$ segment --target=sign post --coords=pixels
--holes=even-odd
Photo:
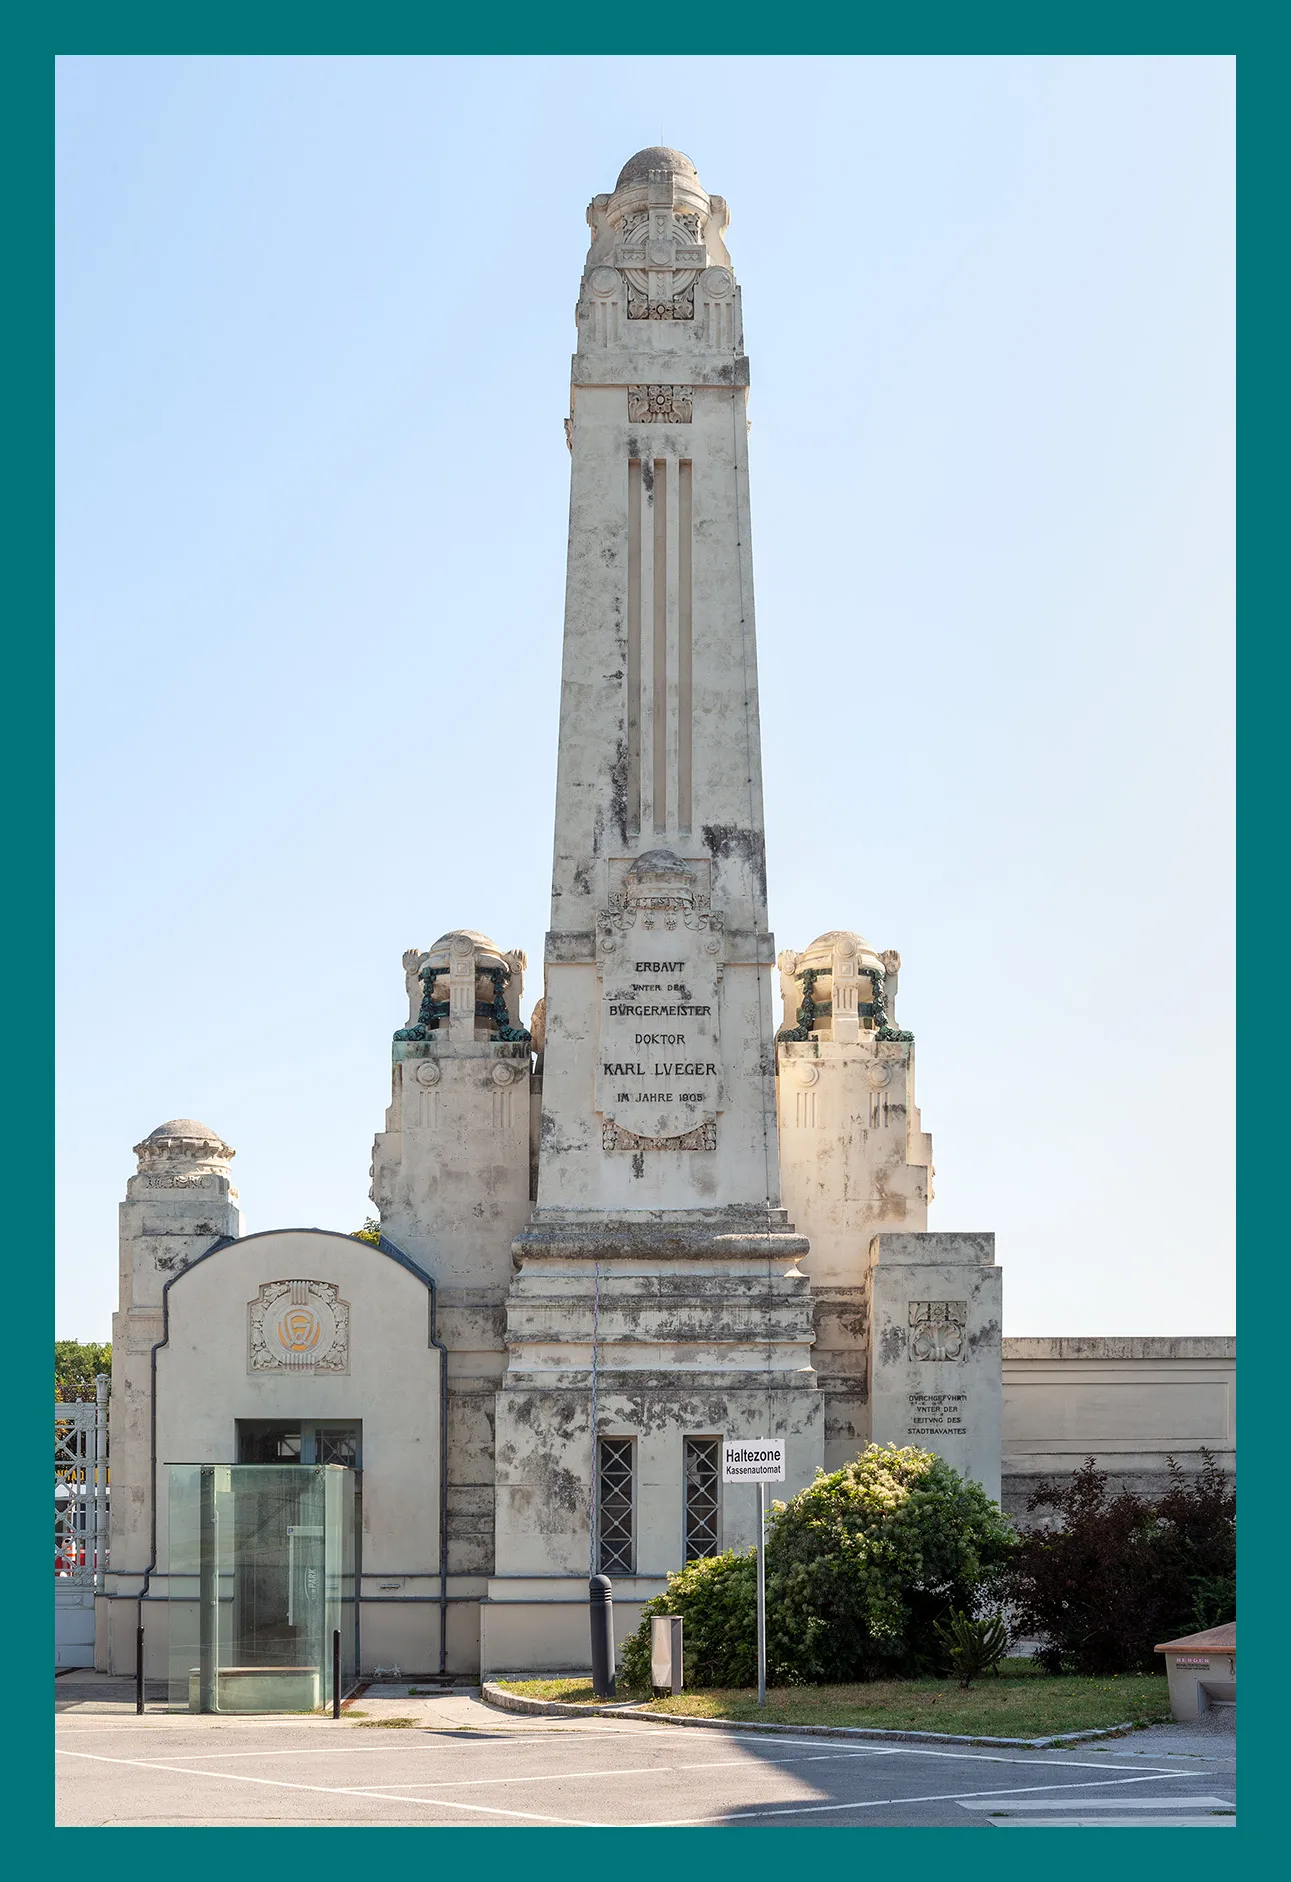
[[[723,1483],[756,1483],[758,1488],[757,1565],[757,1623],[758,1705],[763,1708],[766,1703],[766,1638],[764,1549],[765,1541],[765,1486],[767,1482],[783,1482],[785,1478],[785,1444],[783,1440],[753,1438],[744,1440],[726,1440],[723,1446]]]

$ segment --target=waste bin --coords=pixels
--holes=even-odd
[[[683,1688],[683,1622],[680,1616],[654,1616],[651,1625],[651,1684],[655,1693],[679,1694]]]

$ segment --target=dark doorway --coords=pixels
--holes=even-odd
[[[240,1420],[236,1421],[238,1462],[245,1464],[339,1464],[354,1470],[354,1579],[350,1593],[342,1599],[353,1604],[355,1668],[360,1665],[360,1611],[357,1597],[362,1575],[362,1421],[320,1420]],[[261,1585],[262,1577],[249,1576],[239,1590],[239,1611],[252,1616],[270,1607],[282,1609],[281,1629],[284,1648],[294,1638],[287,1622],[287,1580],[284,1576]]]

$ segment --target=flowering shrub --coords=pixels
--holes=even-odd
[[[773,1684],[844,1681],[946,1669],[948,1651],[935,1626],[955,1609],[969,1612],[997,1579],[1012,1545],[1012,1529],[984,1491],[930,1452],[891,1446],[869,1446],[851,1465],[817,1478],[788,1502],[775,1504],[768,1523],[766,1560],[768,1677]],[[670,1578],[666,1591],[645,1605],[640,1630],[625,1643],[621,1668],[625,1687],[640,1691],[649,1685],[649,1623],[653,1614],[680,1614],[684,1620],[686,1679],[695,1686],[746,1686],[756,1677],[755,1554],[751,1549],[697,1561]]]

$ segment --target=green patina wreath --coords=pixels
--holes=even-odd
[[[511,972],[505,966],[480,970],[493,982],[494,996],[491,1002],[475,1001],[475,1018],[490,1020],[493,1027],[492,1037],[495,1041],[525,1043],[530,1042],[530,1032],[511,1025],[505,990]],[[436,979],[447,973],[448,969],[427,967],[422,974],[425,989],[415,1025],[397,1030],[393,1035],[396,1042],[423,1041],[438,1028],[438,1022],[448,1017],[450,1008],[449,1000],[435,1000],[433,993]]]
[[[803,999],[797,1011],[795,1027],[782,1027],[776,1036],[779,1043],[807,1042],[817,1018],[832,1015],[832,1001],[815,1001],[814,986],[817,979],[832,972],[831,968],[806,968],[794,975],[803,985]],[[870,1002],[858,1003],[858,1016],[875,1020],[875,1037],[881,1042],[913,1042],[914,1033],[889,1026],[883,986],[884,973],[882,968],[862,969],[871,977],[873,998]]]

